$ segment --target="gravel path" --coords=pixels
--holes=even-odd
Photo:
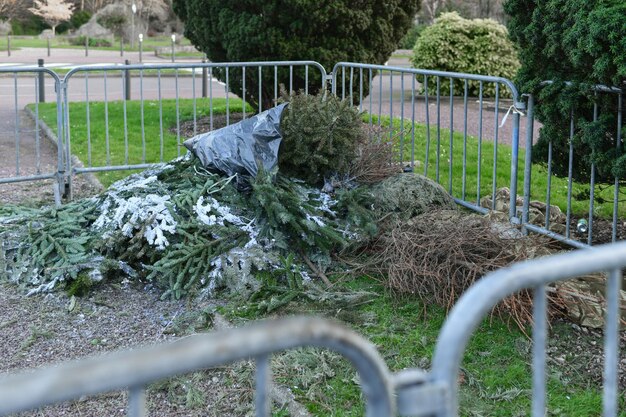
[[[63,292],[27,297],[15,286],[5,283],[0,283],[0,375],[21,372],[39,367],[118,350],[141,347],[174,340],[191,333],[214,330],[213,323],[205,312],[214,310],[208,303],[195,303],[191,306],[184,302],[159,300],[160,292],[150,286],[142,287],[129,284],[109,282],[100,286],[87,297],[76,298],[74,302]],[[225,380],[246,380],[235,374],[250,363],[197,372],[163,381],[149,388],[147,400],[151,416],[243,416],[251,409],[252,399],[251,385],[224,385]],[[19,414],[25,416],[126,416],[127,392],[119,391],[62,403],[36,411]],[[188,403],[189,392],[197,395],[193,403]]]

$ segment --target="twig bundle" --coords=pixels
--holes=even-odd
[[[545,242],[536,237],[518,237],[512,238],[493,226],[489,219],[476,216],[465,216],[457,212],[444,210],[431,212],[399,224],[378,236],[366,250],[371,258],[361,269],[385,278],[384,284],[393,292],[418,296],[427,303],[433,302],[449,309],[463,292],[486,273],[548,252]],[[510,318],[522,329],[532,321],[532,291],[523,291],[505,299],[495,307],[494,313]],[[551,306],[550,315],[561,311],[563,303],[558,293],[551,292],[548,296]]]
[[[356,150],[356,155],[349,168],[349,176],[361,184],[372,184],[377,183],[398,173],[402,172],[402,164],[396,161],[397,155],[393,146],[394,140],[386,140],[380,137],[375,137],[372,133],[375,127],[369,126],[364,126],[363,129],[370,130],[369,134],[364,134]]]

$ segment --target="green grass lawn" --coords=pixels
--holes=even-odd
[[[77,102],[70,104],[70,119],[71,151],[87,166],[97,167],[110,165],[166,162],[187,152],[181,144],[187,137],[177,137],[176,131],[170,131],[177,126],[176,99],[164,99],[161,103],[157,100],[146,100],[142,103],[137,100],[126,102],[127,130],[124,129],[124,105],[122,101],[109,102],[106,106],[104,102],[95,102],[91,103]],[[44,103],[39,106],[40,117],[56,132],[56,103]],[[193,99],[180,99],[178,104],[180,113],[179,122],[193,119]],[[129,175],[128,171],[110,171],[96,174],[105,187],[117,180]],[[210,114],[210,99],[198,98],[196,102],[196,118]],[[225,99],[213,99],[213,115],[226,114],[227,107]],[[228,108],[230,112],[242,112],[243,103],[240,99],[229,99]],[[144,115],[143,121],[144,133],[143,137],[141,116],[142,106]],[[87,112],[89,108],[89,128],[87,124]],[[125,152],[125,143],[128,143],[128,152]]]
[[[10,41],[11,49],[28,48],[47,48],[48,43],[47,39],[32,38],[12,37]],[[161,36],[157,37],[144,37],[143,48],[143,52],[151,52],[158,47],[169,47],[171,44],[171,38],[168,36]],[[50,39],[50,47],[54,49],[84,49],[84,45],[71,45],[67,37],[60,35]],[[115,50],[119,51],[120,45],[119,39],[115,39],[111,46],[107,47],[89,47],[90,50]],[[139,51],[139,43],[137,39],[132,49],[129,42],[124,42],[124,51]],[[186,46],[191,45],[190,41],[184,37],[180,37],[176,44],[180,46]],[[7,37],[0,37],[0,50],[7,51]],[[50,54],[54,54],[53,50]]]
[[[355,290],[364,290],[381,295],[369,302],[353,308],[323,307],[314,303],[291,303],[278,315],[305,314],[317,314],[343,322],[373,343],[392,372],[412,367],[429,370],[438,335],[447,315],[442,308],[411,298],[400,299],[389,294],[377,283],[367,278],[361,278],[344,285]],[[496,317],[487,319],[477,328],[467,347],[461,367],[460,400],[461,416],[515,416],[528,415],[530,411],[532,382],[530,340],[513,324],[509,325]],[[293,391],[298,401],[306,405],[312,415],[363,416],[364,409],[355,370],[346,360],[335,354],[312,348],[307,348],[276,355],[273,361],[273,371],[277,381]],[[549,415],[562,416],[590,416],[601,415],[602,391],[583,380],[572,380],[563,376],[560,370],[548,366],[547,399],[549,409],[559,411]],[[247,305],[228,305],[221,310],[232,321],[239,324],[246,321],[260,318],[254,308]],[[556,323],[553,329],[566,336],[572,332],[571,326]]]
[[[416,123],[414,129],[412,123],[405,120],[403,128],[399,119],[394,119],[392,136],[398,153],[406,163],[414,154],[415,170],[437,180],[444,188],[449,189],[450,169],[452,165],[452,196],[476,203],[478,194],[482,197],[489,196],[493,193],[494,147],[492,141],[482,140],[479,157],[479,139],[469,136],[465,139],[462,133],[454,132],[452,139],[452,158],[450,158],[450,130],[440,129],[438,140],[436,127]],[[87,104],[80,102],[70,103],[71,138],[72,152],[87,166],[102,166],[107,164],[140,163],[144,162],[141,129],[141,102],[134,100],[126,103],[128,129],[125,139],[123,101],[109,102],[106,108],[103,102],[89,103],[90,124],[89,137],[86,124]],[[147,101],[143,102],[146,152],[145,162],[168,161],[184,152],[175,133],[170,132],[170,128],[176,128],[176,101],[167,99],[162,101],[163,132],[161,133],[159,101]],[[511,146],[499,144],[496,157],[495,188],[510,187]],[[589,199],[589,184],[572,182],[572,214],[582,216],[588,215]],[[534,164],[532,173],[531,192],[532,199],[545,202],[548,178],[546,165]],[[613,185],[596,186],[596,199],[605,201],[595,205],[595,216],[611,218],[613,210]],[[566,213],[568,183],[567,178],[552,176],[551,204],[557,205]],[[51,127],[56,127],[56,112],[54,102],[40,105],[39,111],[42,118]],[[193,101],[182,98],[179,102],[180,122],[193,119]],[[96,174],[105,187],[128,174],[123,171]],[[523,195],[524,150],[520,149],[518,157],[518,195]],[[197,99],[197,117],[209,114],[209,99]],[[213,99],[213,115],[226,113],[226,102],[222,99]],[[238,99],[229,99],[229,112],[242,111],[242,102]],[[381,124],[388,137],[390,122],[389,117],[381,117]],[[108,112],[108,151],[107,146],[106,112]],[[623,204],[619,216],[626,216],[626,209]],[[125,140],[130,148],[127,156],[124,150]],[[426,159],[427,137],[431,137],[428,143],[428,157]],[[373,124],[379,124],[374,115]],[[467,169],[463,173],[463,160]],[[368,116],[364,114],[364,120],[369,121]]]

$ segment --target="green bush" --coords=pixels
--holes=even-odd
[[[80,28],[84,24],[88,22],[92,15],[89,11],[83,10],[78,10],[73,13],[69,21],[60,23],[57,27],[56,32],[61,33],[67,32],[69,30],[74,30]]]
[[[11,20],[11,29],[12,35],[18,36],[25,35],[39,35],[43,30],[51,28],[45,23],[41,17],[35,15],[29,14],[27,18],[19,19],[15,19]]]
[[[74,12],[70,20],[71,27],[75,29],[79,28],[83,25],[89,21],[92,15],[89,11],[84,10],[80,10],[75,12]]]
[[[356,2],[349,0],[322,1],[316,0],[285,1],[281,0],[234,1],[212,0],[173,0],[174,11],[185,24],[185,36],[213,62],[311,60],[319,62],[329,71],[339,61],[351,61],[384,64],[395,50],[400,40],[412,25],[414,16],[419,8],[420,0],[363,0]],[[246,97],[243,97],[242,72],[232,69],[228,73],[231,91],[250,103],[257,104],[259,87],[258,72],[254,70],[246,71]],[[264,71],[262,79],[262,97],[263,107],[273,104],[274,92],[274,72],[271,68]],[[293,69],[293,91],[305,90],[305,72]],[[323,83],[318,71],[309,70],[309,91],[317,91]],[[289,68],[279,68],[279,80],[286,80],[289,76]],[[214,70],[213,74],[222,81],[226,78],[225,70]]]
[[[558,175],[567,175],[569,166],[570,113],[573,107],[575,120],[573,173],[576,179],[585,180],[589,179],[591,162],[595,163],[599,180],[612,181],[614,176],[626,179],[626,157],[623,153],[623,144],[616,150],[618,101],[615,94],[600,93],[596,96],[590,86],[597,84],[623,86],[626,79],[626,35],[626,3],[622,0],[548,0],[540,2],[528,0],[509,0],[505,5],[505,10],[510,17],[508,25],[512,40],[518,45],[522,64],[517,80],[523,91],[536,93],[536,116],[543,124],[533,155],[535,161],[546,160],[550,139],[553,145],[553,171]],[[598,104],[599,119],[593,123],[594,101]],[[551,87],[542,88],[539,84],[546,79],[555,82]],[[626,137],[626,129],[622,129],[622,138]]]
[[[404,49],[412,49],[415,47],[417,39],[423,31],[427,26],[423,24],[417,24],[412,27],[401,40],[397,48]]]
[[[290,97],[288,106],[283,112],[281,127],[283,139],[279,151],[279,169],[281,173],[302,179],[311,184],[317,184],[335,174],[345,174],[349,170],[351,161],[356,157],[357,147],[363,139],[363,133],[361,117],[357,109],[348,102],[330,94],[308,95],[298,94]]]
[[[496,76],[507,78],[514,77],[520,65],[518,60],[516,51],[508,37],[507,28],[490,19],[465,19],[454,12],[443,14],[436,19],[434,24],[423,30],[414,47],[414,54],[411,62],[415,68]],[[486,82],[483,86],[483,96],[495,96],[495,84]],[[469,95],[478,96],[479,92],[479,82],[470,80],[468,87]],[[464,93],[464,80],[456,80],[453,86],[455,94],[460,95]],[[449,94],[449,83],[447,79],[442,79],[440,85],[440,94]],[[429,83],[429,90],[433,92],[436,87],[434,78]],[[501,89],[500,93],[504,95],[505,91]]]
[[[112,46],[112,42],[106,39],[94,38],[88,38],[88,47],[108,47]],[[85,45],[85,36],[79,36],[77,37],[69,38],[69,43],[72,45]]]
[[[124,15],[113,12],[102,16],[97,17],[97,22],[104,27],[109,29],[117,33],[122,30],[122,27],[127,24],[127,19]]]

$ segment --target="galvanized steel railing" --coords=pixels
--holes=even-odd
[[[532,417],[542,417],[546,415],[546,344],[548,331],[546,286],[551,283],[602,271],[609,273],[606,288],[606,311],[604,335],[604,347],[605,357],[604,366],[603,417],[614,417],[618,415],[618,383],[619,343],[621,270],[626,267],[626,241],[571,252],[522,263],[488,274],[465,292],[450,312],[437,341],[430,381],[440,383],[450,388],[449,402],[445,402],[446,411],[441,411],[437,416],[456,415],[458,409],[457,380],[463,354],[469,338],[480,322],[499,301],[523,289],[534,289],[532,368]]]
[[[247,102],[243,99],[243,118],[248,111],[263,111],[263,76],[269,72],[273,82],[274,101],[278,99],[281,85],[292,91],[294,82],[294,71],[301,71],[307,94],[310,68],[318,72],[321,79],[320,88],[324,88],[327,80],[326,70],[318,63],[313,61],[279,61],[273,62],[201,63],[180,64],[83,66],[74,68],[65,76],[63,85],[64,119],[67,127],[64,132],[67,146],[66,154],[71,156],[71,123],[68,102],[78,99],[87,104],[84,119],[87,131],[87,155],[82,167],[71,166],[69,170],[72,174],[103,171],[141,169],[158,162],[164,162],[164,131],[170,127],[163,124],[163,100],[167,98],[174,99],[176,103],[176,143],[178,147],[177,155],[180,156],[182,143],[179,100],[183,98],[192,99],[193,115],[193,133],[197,134],[197,101],[201,96],[209,100],[210,129],[213,129],[213,98],[224,98],[226,105],[226,125],[230,124],[231,102],[236,96],[231,92],[233,87],[228,77],[236,71],[240,71],[242,96],[252,99],[257,92],[246,86],[246,77],[257,77],[258,94],[255,99],[259,102],[258,108],[246,108]],[[111,135],[108,114],[109,103],[115,100],[122,102],[124,126],[124,163],[115,163],[111,161],[112,150],[110,144],[114,139]],[[90,103],[95,97],[104,103],[105,161],[97,161],[92,158],[92,147],[95,143],[91,135],[90,124],[91,120]],[[159,158],[152,160],[146,159],[146,144],[144,116],[147,110],[145,103],[149,99],[156,100],[158,104],[159,134]],[[130,118],[140,118],[142,136],[140,145],[129,143],[127,122]],[[126,101],[132,96],[140,101],[140,114],[128,114]],[[129,147],[139,148],[141,160],[134,163],[130,162]],[[225,82],[218,82],[212,75],[218,70],[225,72]],[[289,73],[280,78],[283,69]],[[144,75],[146,71],[151,72],[150,77]],[[71,190],[71,174],[69,178]]]
[[[586,229],[586,239],[576,240],[571,235],[572,201],[573,167],[573,157],[580,157],[584,155],[574,155],[574,148],[573,143],[576,126],[575,121],[574,108],[570,109],[570,120],[568,163],[568,182],[566,216],[565,232],[561,234],[551,230],[550,210],[552,187],[553,140],[549,142],[547,162],[547,182],[545,198],[546,208],[545,221],[544,225],[529,224],[529,203],[531,199],[531,177],[538,174],[533,174],[532,155],[534,113],[535,109],[535,99],[534,95],[528,95],[528,107],[526,136],[524,178],[522,217],[522,223],[525,229],[538,233],[543,234],[562,241],[572,246],[581,248],[592,245],[594,225],[596,178],[597,171],[594,163],[590,165],[589,203]],[[590,88],[596,95],[603,94],[615,95],[617,106],[617,117],[615,131],[615,147],[618,153],[623,146],[622,130],[623,126],[623,90],[619,88],[597,85]],[[612,242],[617,241],[617,232],[619,217],[619,177],[615,176],[613,185],[614,189],[612,217]],[[599,116],[598,105],[595,101],[593,108],[593,122],[597,121]],[[547,80],[543,85],[548,85],[553,83]]]
[[[426,128],[423,174],[428,176],[431,139],[431,130],[434,129],[435,151],[435,180],[440,183],[440,173],[447,157],[447,189],[459,204],[485,214],[489,210],[481,206],[481,168],[483,140],[491,139],[494,144],[492,159],[491,192],[493,210],[496,202],[499,133],[506,120],[501,121],[500,107],[502,94],[499,90],[502,86],[511,98],[509,110],[504,117],[513,111],[511,135],[511,169],[510,180],[507,184],[511,191],[509,217],[515,218],[515,197],[517,193],[517,184],[520,114],[525,110],[525,104],[513,83],[506,78],[479,75],[345,62],[336,63],[332,73],[333,80],[332,87],[333,94],[355,101],[358,93],[359,109],[369,111],[369,125],[380,124],[382,115],[400,119],[400,160],[409,162],[411,171],[415,169],[416,137],[415,133],[416,117],[420,111]],[[468,110],[469,95],[468,86],[470,82],[477,82],[479,90],[478,108],[471,110],[478,119],[477,142],[478,160],[476,178],[477,185],[475,201],[470,196],[473,191],[467,189]],[[482,91],[491,86],[495,87],[493,118],[493,136],[484,133],[483,126],[486,103]],[[461,126],[455,125],[454,80],[462,80],[463,115]],[[454,131],[463,132],[463,161],[454,161],[452,156],[455,144]],[[453,176],[453,166],[462,166],[461,195],[453,195],[453,182],[459,180]],[[449,126],[442,126],[441,120],[442,98],[447,101]],[[449,129],[448,149],[442,149],[442,127]],[[448,83],[449,93],[444,97],[440,92],[443,81]],[[410,141],[410,155],[404,155],[405,141]],[[411,130],[405,131],[405,119],[412,122]],[[436,107],[432,115],[430,107],[434,102]],[[432,116],[436,121],[431,129]],[[419,100],[423,101],[423,108],[418,104]],[[372,116],[377,116],[378,122],[374,121]],[[390,139],[394,129],[389,130]],[[364,91],[370,92],[364,98]]]
[[[230,123],[231,105],[234,95],[228,77],[238,71],[257,76],[260,81],[253,93],[244,76],[240,88],[245,96],[259,101],[262,105],[250,111],[263,110],[262,95],[263,76],[271,75],[274,100],[279,96],[279,85],[293,89],[294,73],[307,79],[312,68],[324,89],[329,81],[333,92],[343,98],[350,98],[368,113],[370,126],[380,125],[384,116],[399,121],[399,157],[414,172],[423,162],[423,173],[443,182],[458,204],[482,213],[495,209],[497,187],[509,186],[508,216],[512,223],[523,224],[525,230],[548,235],[576,247],[591,246],[594,230],[595,166],[591,172],[587,235],[578,239],[570,234],[572,190],[572,171],[570,162],[565,231],[562,235],[551,230],[550,219],[552,153],[548,157],[547,188],[545,198],[545,225],[530,224],[531,176],[533,176],[532,147],[534,132],[534,97],[529,94],[527,107],[512,82],[504,78],[467,74],[343,62],[336,64],[330,76],[319,63],[312,61],[287,62],[201,63],[183,64],[85,66],[74,68],[62,79],[53,71],[45,68],[0,67],[0,83],[5,85],[13,109],[5,111],[5,122],[12,122],[10,131],[1,131],[12,141],[15,152],[14,163],[5,156],[4,169],[0,176],[0,184],[51,179],[56,180],[55,195],[58,204],[62,193],[71,192],[73,175],[91,172],[147,168],[152,163],[167,161],[164,155],[165,132],[170,126],[164,126],[163,100],[170,98],[176,100],[175,134],[179,157],[182,143],[179,99],[186,98],[193,100],[193,133],[197,133],[197,100],[205,96],[209,102],[210,129],[213,129],[213,98],[226,99],[226,124]],[[45,92],[41,84],[44,75],[53,79],[57,112],[56,128],[59,139],[55,164],[42,164],[41,149],[43,127],[39,117],[39,102]],[[158,141],[152,141],[159,148],[158,157],[146,157],[145,119],[148,100],[157,105],[149,111],[158,112]],[[72,161],[72,123],[77,116],[84,121],[87,150],[80,167]],[[520,125],[520,115],[527,113],[522,207],[517,207],[519,136],[524,127]],[[503,150],[501,130],[510,130],[510,178],[498,180],[498,152]],[[111,133],[107,110],[111,101],[121,101],[123,108],[123,132],[118,139]],[[97,142],[90,126],[94,116],[91,110],[94,100],[101,102],[104,107],[103,145]],[[621,146],[622,114],[622,89],[596,86],[597,94],[614,94],[618,103],[616,146]],[[25,98],[34,104],[35,132],[27,131],[19,115]],[[614,182],[612,241],[616,241],[619,222],[619,177]],[[141,143],[129,143],[128,121],[140,120]],[[112,160],[110,144],[115,139],[124,141],[122,162]],[[70,115],[71,101],[85,102],[85,115]],[[140,102],[140,110],[134,113],[127,112],[127,100],[132,97]],[[92,149],[95,145],[107,148],[103,160],[94,160]],[[34,172],[24,172],[23,162],[28,156],[36,159]],[[473,145],[479,163],[471,167],[466,156]],[[469,98],[468,83],[478,83],[478,97]],[[212,75],[218,70],[226,73],[225,83],[218,83]],[[416,138],[416,125],[423,122],[425,138]],[[460,81],[464,88],[455,100],[454,81]],[[486,141],[493,142],[493,153],[487,156],[483,148]],[[24,74],[34,74],[32,85],[23,86]],[[496,92],[492,100],[482,96],[487,87]],[[468,178],[475,174],[476,190],[469,190]],[[25,145],[25,136],[34,137],[34,145],[28,149]],[[452,155],[462,145],[461,161]],[[480,203],[482,197],[490,197],[490,207]],[[572,112],[570,138],[574,135],[575,126]],[[425,156],[421,162],[415,157],[418,151]],[[444,85],[449,89],[449,95],[440,93]],[[484,164],[491,165],[491,173],[485,172]],[[462,139],[454,137],[454,132],[462,133]],[[7,175],[7,162],[13,166]],[[243,101],[244,118],[248,109]],[[570,145],[570,160],[575,157]],[[468,141],[469,136],[475,136],[477,140]],[[594,119],[598,118],[597,104]],[[468,121],[469,115],[476,123]]]
[[[128,416],[145,416],[145,389],[147,384],[170,376],[250,358],[256,361],[256,387],[255,408],[258,416],[268,416],[270,411],[269,387],[271,383],[270,355],[275,352],[302,346],[317,346],[337,351],[350,361],[359,373],[361,387],[366,405],[366,415],[380,417],[393,415],[446,417],[458,415],[458,376],[464,351],[471,335],[496,303],[519,290],[534,288],[532,368],[532,416],[539,417],[546,415],[546,371],[547,309],[546,286],[553,282],[601,271],[609,272],[606,288],[606,310],[603,409],[603,417],[616,417],[618,413],[618,389],[619,337],[621,269],[626,267],[626,241],[595,248],[591,248],[522,263],[488,274],[465,293],[451,311],[439,335],[430,373],[414,368],[391,374],[375,348],[368,342],[343,326],[312,318],[297,318],[268,321],[243,328],[218,333],[197,335],[152,348],[118,353],[0,379],[0,415],[22,411],[79,397],[114,390],[129,389]]]
[[[129,389],[128,415],[133,417],[146,416],[145,388],[147,384],[170,376],[251,358],[256,361],[255,406],[257,416],[270,416],[269,394],[271,381],[270,355],[275,352],[305,346],[313,346],[331,349],[341,354],[352,363],[358,372],[366,406],[366,415],[370,417],[393,416],[394,406],[391,383],[386,365],[372,344],[345,327],[315,318],[293,318],[262,322],[252,326],[210,334],[200,334],[181,339],[173,343],[160,345],[153,348],[122,352],[74,363],[70,363],[0,380],[0,415],[23,411],[88,395],[123,389]]]
[[[57,128],[60,133],[63,129],[62,106],[61,96],[55,92],[60,91],[61,80],[55,72],[49,69],[41,67],[1,67],[0,72],[0,85],[3,91],[2,96],[7,96],[2,101],[6,107],[2,110],[2,126],[0,132],[2,142],[8,144],[13,141],[14,147],[14,164],[10,163],[11,157],[3,158],[3,167],[6,174],[0,177],[0,184],[4,184],[52,179],[58,183],[55,189],[55,198],[59,204],[63,188],[66,165],[63,151],[63,144],[57,147],[56,161],[52,160],[46,160],[42,155],[42,147],[45,140],[44,133],[40,124],[39,109],[47,90],[46,85],[47,77],[51,77],[54,90],[57,109]],[[34,128],[29,125],[20,114],[23,107],[28,103],[32,103],[34,107],[33,115],[34,123]],[[23,162],[26,158],[35,160],[32,169],[26,169]]]

